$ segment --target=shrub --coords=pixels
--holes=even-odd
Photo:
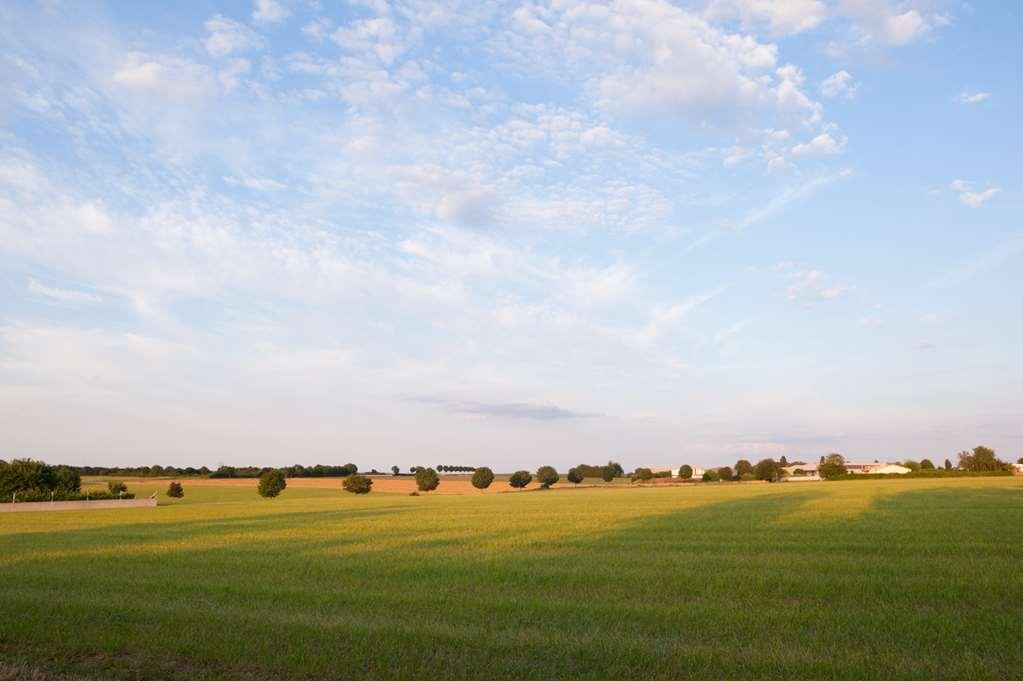
[[[702,476],[702,480],[705,482],[710,482],[719,480],[719,476],[717,471],[713,469],[707,469]]]
[[[693,478],[693,468],[687,464],[680,467],[679,472],[679,478],[686,480]]]
[[[569,469],[567,476],[568,481],[572,483],[577,485],[583,481],[584,477],[578,467],[574,467]]]
[[[632,481],[644,481],[652,479],[654,475],[650,468],[640,467],[641,468],[636,468],[631,477]]]
[[[935,470],[935,467],[933,463],[930,459],[924,458],[926,459],[921,460],[920,465],[920,470]]]
[[[532,476],[528,471],[520,470],[512,474],[509,479],[509,485],[514,488],[520,489],[529,485],[532,480]]]
[[[277,497],[287,486],[286,478],[283,472],[277,469],[271,469],[261,474],[259,479],[258,492],[262,497],[269,498]]]
[[[111,480],[107,482],[108,489],[110,494],[115,495],[127,491],[127,487],[125,483],[121,481],[115,480]]]
[[[342,486],[344,490],[356,494],[368,494],[371,490],[373,484],[373,480],[365,476],[356,474],[348,476],[343,480]]]
[[[608,483],[612,482],[616,476],[616,472],[615,466],[609,465],[601,468],[601,474],[600,476],[603,481]]]
[[[169,485],[166,493],[168,497],[175,498],[182,498],[184,494],[183,488],[179,481],[172,481]]]
[[[423,468],[421,467],[417,469],[415,476],[418,491],[426,492],[435,490],[439,485],[440,480],[436,471],[432,468]]]
[[[474,487],[478,489],[487,489],[492,483],[495,477],[493,471],[487,467],[480,467],[472,474],[471,482]]]
[[[729,481],[733,479],[734,475],[733,471],[729,466],[724,466],[718,469],[718,474],[720,479]]]

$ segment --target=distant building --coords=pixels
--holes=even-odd
[[[1015,463],[1011,465],[1013,474],[1019,475],[1023,475],[1023,463]]]

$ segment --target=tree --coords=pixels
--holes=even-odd
[[[80,492],[81,486],[81,476],[79,472],[65,466],[61,466],[56,469],[55,476],[55,487],[54,491],[61,494],[72,494]]]
[[[833,479],[845,475],[847,471],[844,458],[841,454],[833,453],[826,456],[824,464],[819,465],[818,471],[821,477],[828,479]]]
[[[536,478],[542,488],[546,489],[559,481],[560,477],[555,468],[551,466],[541,466],[536,472]]]
[[[418,490],[424,492],[433,491],[439,486],[440,480],[436,471],[432,468],[424,468],[420,467],[416,472],[415,477]]]
[[[568,470],[567,476],[567,480],[576,485],[584,481],[584,477],[581,471],[577,467],[573,467]]]
[[[395,465],[391,467],[392,475],[394,476],[398,476],[400,472],[399,466]]]
[[[946,458],[944,462],[944,469],[947,471],[951,471],[953,468],[952,464],[950,460]]]
[[[259,478],[258,491],[259,495],[265,498],[275,498],[286,488],[287,484],[286,478],[283,472],[278,469],[271,469],[262,473]]]
[[[782,467],[784,467],[788,466],[788,461],[785,455],[782,455],[779,460],[778,464]]]
[[[684,465],[679,468],[679,476],[681,479],[690,480],[693,476],[693,470],[691,466],[687,464]]]
[[[340,475],[343,477],[356,474],[358,470],[357,466],[353,463],[347,463],[340,468]]]
[[[721,480],[732,480],[734,477],[734,472],[729,466],[724,466],[719,468],[717,472]]]
[[[117,480],[108,480],[108,490],[111,495],[117,495],[127,491],[127,488],[124,482]]]
[[[1017,464],[1023,464],[1023,457],[1021,457],[1017,460]]]
[[[603,481],[608,483],[612,482],[616,475],[616,470],[614,466],[609,465],[601,467],[601,477]]]
[[[487,489],[492,483],[495,477],[493,471],[487,467],[481,467],[476,469],[471,478],[471,482],[474,487],[478,489]]]
[[[527,486],[532,480],[532,476],[528,471],[520,470],[512,474],[509,479],[509,485],[514,488],[521,489]]]
[[[825,462],[825,457],[822,455],[820,458],[819,464],[824,464]]]
[[[633,481],[639,480],[640,481],[644,481],[652,479],[654,475],[651,469],[645,467],[641,467],[634,470],[632,477]]]
[[[719,480],[718,472],[714,469],[706,469],[702,476],[702,480],[705,482],[710,482]]]
[[[368,494],[371,490],[373,484],[373,480],[366,476],[355,474],[346,477],[343,481],[342,486],[345,491],[356,494]]]
[[[778,480],[781,474],[781,470],[773,459],[768,459],[760,460],[754,467],[753,472],[757,479],[761,480],[765,480],[773,482]]]
[[[620,463],[609,461],[607,465],[609,467],[614,471],[614,477],[624,477],[624,470]]]
[[[935,464],[929,459],[925,458],[920,461],[920,470],[935,470]]]
[[[968,471],[992,471],[1004,469],[1005,464],[997,458],[994,450],[983,446],[979,446],[974,448],[972,452],[961,452],[959,455],[960,461],[959,468]]]
[[[734,471],[736,476],[740,476],[754,472],[753,471],[753,467],[749,460],[741,459],[736,462],[735,469]]]
[[[10,499],[13,494],[27,492],[53,492],[57,484],[56,470],[42,462],[29,459],[14,459],[9,463],[0,464],[0,494],[5,499]]]
[[[173,481],[169,483],[168,488],[166,493],[168,497],[175,498],[182,498],[184,495],[183,486],[179,483],[181,482]]]

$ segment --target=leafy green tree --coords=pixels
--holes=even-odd
[[[15,494],[27,493],[31,492],[40,494],[54,491],[57,485],[57,474],[53,467],[49,466],[43,462],[29,459],[14,459],[9,463],[0,464],[0,494],[3,498],[8,500]]]
[[[785,467],[788,466],[788,461],[785,455],[782,455],[779,460],[778,463],[781,467]]]
[[[478,489],[487,489],[492,483],[495,477],[493,471],[487,467],[481,467],[476,469],[471,478],[471,482],[474,487]]]
[[[736,476],[731,468],[727,466],[723,466],[717,470],[720,479],[728,481],[732,480]]]
[[[929,459],[925,458],[920,461],[920,470],[935,470],[935,464]]]
[[[55,472],[55,487],[54,491],[61,494],[72,494],[80,492],[81,486],[81,476],[79,472],[66,466],[59,466]]]
[[[914,472],[921,470],[921,464],[914,460],[906,460],[901,463],[902,466],[909,469]]]
[[[690,480],[693,476],[693,470],[691,466],[687,464],[680,466],[679,472],[679,476],[681,479]]]
[[[577,485],[583,481],[584,477],[578,467],[574,467],[569,469],[567,476],[568,481],[572,483]]]
[[[603,481],[609,483],[613,481],[616,476],[616,470],[613,466],[610,465],[601,467],[601,477]]]
[[[944,470],[949,471],[953,470],[953,466],[950,460],[946,458],[944,464]]]
[[[391,467],[392,475],[394,476],[398,476],[400,472],[400,468],[396,465],[395,465]]]
[[[123,492],[127,492],[127,487],[124,482],[117,480],[108,480],[108,490],[111,495],[117,495]]]
[[[439,486],[440,480],[436,471],[432,468],[419,468],[416,472],[415,477],[418,490],[424,492],[433,491]]]
[[[1004,469],[1004,463],[996,457],[994,450],[983,446],[979,446],[974,448],[972,452],[960,452],[959,457],[960,461],[959,468],[968,471],[992,471]]]
[[[343,481],[342,486],[345,491],[356,494],[366,494],[370,493],[373,484],[373,480],[366,476],[355,474],[346,477]]]
[[[1017,460],[1017,464],[1023,464],[1023,457],[1021,457]]]
[[[623,468],[620,463],[609,461],[607,465],[609,467],[614,471],[614,477],[623,477],[625,473]]]
[[[559,481],[560,477],[556,470],[551,466],[541,466],[536,473],[537,480],[544,489],[548,488]]]
[[[257,490],[260,496],[267,498],[275,498],[287,487],[287,481],[283,471],[276,469],[271,469],[264,472],[260,475],[259,482]]]
[[[847,471],[844,458],[841,454],[833,453],[826,456],[823,464],[819,465],[818,471],[821,477],[828,479],[833,479],[845,475]]]
[[[714,469],[706,469],[702,476],[702,481],[707,482],[718,481],[719,477],[718,472]]]
[[[769,458],[759,461],[754,467],[754,474],[758,480],[776,481],[780,478],[781,470],[774,460]]]
[[[736,462],[735,468],[735,472],[736,476],[742,476],[753,472],[753,465],[749,461],[744,459],[740,459],[740,460]]]
[[[182,498],[184,495],[183,486],[179,483],[181,482],[173,481],[169,483],[168,488],[166,493],[168,497],[175,498]]]
[[[651,469],[646,467],[640,467],[635,469],[632,475],[632,481],[646,481],[652,479],[654,475]]]
[[[820,457],[819,464],[824,464],[825,462],[825,458],[823,455]]]
[[[513,473],[509,479],[509,485],[514,488],[521,489],[527,486],[532,480],[532,475],[527,471],[521,470]]]

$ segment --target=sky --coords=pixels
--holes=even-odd
[[[16,0],[0,4],[0,456],[92,465],[273,465],[356,462],[362,469],[415,465],[487,465],[499,470],[620,461],[625,467],[733,464],[738,458],[812,458],[837,450],[853,460],[943,459],[982,443],[1011,461],[1023,455],[1023,267],[1020,9],[1016,3],[919,0],[652,0],[525,2],[389,0],[252,0],[163,3]]]

